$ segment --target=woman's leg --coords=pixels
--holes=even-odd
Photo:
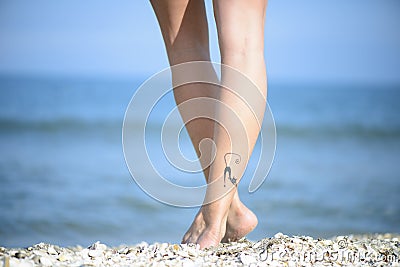
[[[222,87],[218,98],[223,104],[216,107],[216,120],[221,124],[214,124],[214,135],[213,139],[216,145],[216,158],[210,167],[205,203],[209,203],[201,207],[200,212],[204,223],[199,225],[194,224],[186,235],[186,241],[200,244],[202,248],[216,245],[222,240],[226,241],[239,238],[251,231],[257,223],[256,217],[249,210],[245,209],[237,194],[237,188],[231,185],[231,190],[225,189],[224,174],[236,178],[235,185],[240,181],[248,162],[260,130],[260,126],[264,113],[266,101],[266,75],[264,57],[264,20],[267,1],[255,0],[216,0],[214,4],[215,19],[217,24],[222,63],[235,68],[240,71],[252,80],[258,88],[259,92],[250,89],[239,96],[233,92]],[[226,69],[222,69],[222,85],[234,90],[238,76]],[[249,107],[240,97],[247,98],[261,97],[261,104],[255,107]],[[237,165],[232,158],[232,153],[240,156],[241,160]],[[221,198],[217,198],[223,194],[226,194]],[[229,159],[225,162],[227,155]]]
[[[257,86],[266,99],[267,91],[267,83],[266,70],[264,56],[264,34],[265,16],[267,4],[267,0],[219,0],[214,2],[214,15],[217,22],[219,43],[222,63],[234,67],[249,77]],[[253,230],[257,224],[257,218],[240,200],[236,189],[229,211],[226,226],[226,232],[222,242],[233,241],[239,239]],[[259,130],[251,125],[250,145],[252,149],[257,138]],[[264,114],[259,114],[261,119]],[[225,97],[230,98],[227,94]]]
[[[192,61],[209,61],[208,34],[204,5],[203,1],[197,0],[181,0],[167,1],[153,0],[151,2],[158,18],[167,50],[169,60],[171,65]],[[206,205],[201,208],[190,228],[183,238],[183,242],[199,243],[203,247],[217,245],[223,237],[225,241],[237,239],[245,235],[253,229],[257,223],[256,216],[241,203],[236,190],[232,190],[231,194],[211,205]],[[221,136],[221,131],[216,130],[214,121],[198,118],[185,125],[197,152],[200,157],[199,145],[200,141],[205,138],[216,139],[222,141],[219,150],[230,150],[225,147],[227,138]],[[217,10],[230,3],[223,1],[215,4],[217,21],[218,25],[222,59],[224,64],[231,64],[229,52],[251,48],[246,42],[243,46],[235,39],[237,46],[227,49],[224,45],[224,40],[231,35],[221,35],[221,27],[237,27],[238,31],[235,35],[239,33],[238,40],[249,37],[251,39],[256,36],[245,36],[246,29],[240,29],[241,23],[237,21],[230,25],[224,25],[230,16]],[[179,87],[174,90],[175,99],[178,104],[190,99],[201,97],[218,98],[216,87],[202,84],[192,84]],[[251,64],[252,59],[247,60],[243,55],[244,60],[239,60],[237,65],[232,61],[232,65],[248,75],[254,80],[253,76],[248,74],[252,72],[243,69],[242,63]],[[217,180],[216,176],[209,178],[210,168],[205,168],[204,173],[208,183]],[[245,146],[248,148],[253,146],[258,134],[258,130],[249,139],[250,145]],[[243,11],[242,7],[235,2],[236,8],[229,12],[234,17],[235,13]],[[214,163],[214,173],[219,173],[218,168],[224,167],[221,161]],[[210,157],[199,159],[203,166],[207,166]],[[211,68],[204,70],[208,77],[215,75]],[[229,104],[233,102],[223,93],[222,100]],[[222,124],[229,123],[230,118],[221,120]],[[252,4],[251,11],[260,7]],[[185,112],[180,109],[183,119],[185,120]],[[213,198],[215,194],[208,192],[208,197]],[[241,169],[243,170],[248,161],[245,160]],[[259,128],[249,125],[248,128],[254,129]],[[242,171],[234,169],[234,172],[240,173]],[[251,16],[245,20],[254,20]],[[248,150],[243,155],[247,158]],[[262,27],[261,23],[256,27]],[[226,214],[229,208],[229,216]]]
[[[182,63],[194,61],[210,61],[209,43],[208,28],[204,3],[202,0],[150,0],[159,23],[164,41],[170,65],[172,66]],[[204,174],[207,181],[209,169],[207,167],[210,160],[211,152],[207,153],[203,150],[203,155],[201,155],[199,147],[200,141],[204,139],[212,139],[214,131],[214,121],[204,118],[198,118],[188,122],[185,126],[187,130],[198,156],[201,156],[200,161],[204,169]],[[209,84],[194,83],[174,88],[174,94],[175,100],[178,106],[188,100],[202,98],[200,97],[215,99],[217,98],[218,88]],[[207,77],[216,80],[216,74],[211,64],[202,70]],[[180,113],[184,121],[188,121],[191,112],[186,112],[180,107]],[[180,73],[173,73],[173,82],[179,78]]]

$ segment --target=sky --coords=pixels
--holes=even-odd
[[[169,66],[158,25],[149,1],[122,0],[118,1],[92,0],[83,1],[75,0],[41,0],[33,1],[11,0],[1,0],[0,5],[0,74],[30,75],[84,76],[119,77],[150,76]],[[307,81],[379,83],[400,84],[400,1],[394,0],[269,0],[266,19],[265,40],[266,40],[265,53],[269,81]],[[219,56],[215,26],[212,13],[211,0],[205,0],[208,13],[212,60],[219,61]]]

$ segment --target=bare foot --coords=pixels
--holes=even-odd
[[[216,221],[211,224],[206,222],[205,217],[204,206],[199,211],[194,220],[192,224],[182,239],[182,243],[192,243],[199,244],[201,249],[216,246],[220,243],[223,236],[224,236],[225,232],[226,219],[221,220],[220,222]]]
[[[183,238],[182,243],[194,243],[199,244],[201,248],[207,248],[212,246],[216,246],[221,242],[227,242],[236,241],[248,234],[255,228],[258,222],[256,215],[241,202],[237,193],[236,192],[226,216],[218,216],[221,211],[212,213],[207,206],[201,207],[192,224],[186,233]]]
[[[229,210],[226,226],[226,231],[224,236],[221,242],[229,242],[236,241],[245,236],[253,230],[256,226],[258,222],[256,215],[242,203],[237,195],[235,195]]]

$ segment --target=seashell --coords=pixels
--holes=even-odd
[[[278,238],[277,239],[286,237],[288,236],[286,236],[280,232],[276,233],[274,236],[274,238]]]
[[[88,253],[89,256],[94,258],[98,257],[103,256],[103,250],[89,250]]]
[[[58,260],[62,262],[67,261],[71,261],[73,258],[69,255],[65,254],[61,254],[58,258]]]
[[[52,259],[50,259],[46,257],[41,257],[40,259],[40,263],[44,266],[52,266],[53,264],[51,260]]]
[[[38,255],[33,254],[30,258],[35,264],[39,264],[40,260],[40,256]]]
[[[240,257],[240,259],[243,264],[248,265],[252,263],[254,263],[258,260],[252,256],[248,255],[244,253],[241,253],[239,257]]]
[[[147,242],[143,241],[136,246],[144,248],[149,246],[149,244]]]
[[[47,250],[47,253],[50,255],[58,255],[58,254],[54,247],[53,246],[49,246]]]
[[[90,256],[88,254],[89,250],[90,249],[85,248],[87,249],[83,249],[79,252],[78,253],[82,258],[86,258]]]
[[[102,251],[107,250],[107,245],[100,243],[98,243],[96,247],[97,250],[104,250]]]
[[[124,247],[118,250],[119,255],[120,254],[128,254],[129,248],[128,247]]]
[[[197,257],[199,255],[198,250],[192,248],[188,248],[187,251],[188,255],[191,257]]]
[[[171,248],[171,251],[175,252],[180,250],[181,247],[177,244],[173,244]]]
[[[327,246],[332,246],[333,245],[333,241],[328,239],[326,240],[319,241],[324,245]]]
[[[19,252],[16,252],[14,256],[19,259],[23,259],[23,258],[27,257],[27,256],[26,252],[22,251],[17,251]]]
[[[33,267],[34,265],[32,261],[20,261],[18,265],[11,265],[11,266],[26,267]]]
[[[184,250],[180,251],[178,251],[177,254],[178,255],[185,258],[188,258],[189,256],[188,252]]]
[[[259,241],[257,242],[253,245],[254,250],[255,249],[256,249],[260,247],[263,243],[261,241]]]

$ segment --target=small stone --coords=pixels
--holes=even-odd
[[[40,263],[44,266],[52,266],[53,263],[52,262],[49,258],[45,257],[41,257],[40,259]]]
[[[43,257],[41,256],[47,257],[48,255],[47,251],[44,251],[36,249],[33,251],[33,254],[37,255],[41,257]]]
[[[274,236],[274,238],[280,239],[278,238],[283,238],[286,236],[284,235],[280,232],[278,234],[277,232]]]
[[[49,246],[47,250],[47,253],[50,255],[58,255],[57,251],[55,250],[53,246]]]
[[[89,256],[94,258],[99,257],[103,255],[103,250],[89,250],[88,253]]]
[[[198,251],[196,249],[189,247],[187,250],[188,255],[192,257],[197,257],[198,255]]]
[[[90,255],[87,254],[89,253],[89,249],[83,249],[79,252],[78,253],[82,256],[80,257],[86,258]]]
[[[181,251],[177,251],[176,254],[184,258],[188,258],[189,256],[188,251],[183,251],[185,250]]]
[[[333,241],[328,239],[329,240],[322,240],[321,243],[326,246],[330,246],[333,245]]]
[[[103,250],[103,251],[107,249],[107,245],[99,243],[97,246],[98,251],[99,250]]]
[[[262,242],[258,241],[260,242],[255,243],[253,246],[254,250],[255,249],[259,248],[262,244]]]
[[[35,255],[32,257],[31,258],[35,264],[39,264],[40,260],[40,256],[39,255]]]
[[[144,241],[140,243],[137,245],[137,246],[141,248],[142,249],[143,249],[149,246],[150,245],[146,242]]]
[[[27,256],[25,252],[23,251],[19,251],[15,253],[15,257],[19,259],[22,259],[26,257]]]
[[[185,259],[182,263],[182,266],[184,267],[188,267],[195,266],[194,262],[193,261],[189,259]]]
[[[113,257],[112,260],[114,263],[117,263],[121,261],[121,258],[119,257]]]
[[[240,255],[240,259],[243,264],[248,265],[252,263],[255,263],[257,260],[252,256],[248,255],[244,253],[241,253]]]
[[[19,262],[20,263],[18,259],[11,257],[13,258],[9,258],[8,264],[7,266],[7,261],[4,266],[11,267],[15,266],[19,266]]]
[[[69,255],[65,254],[61,254],[58,258],[59,261],[62,262],[68,261],[72,260],[72,257]]]
[[[35,264],[31,261],[20,261],[20,263],[16,266],[21,267],[33,267],[34,265]]]
[[[79,260],[77,260],[71,263],[68,263],[68,266],[71,267],[81,267],[83,266],[83,262]]]
[[[98,241],[96,242],[87,248],[90,250],[106,250],[107,248],[108,247],[104,244],[101,244],[100,241]]]
[[[159,267],[164,267],[167,265],[165,263],[161,261],[162,262],[158,262],[153,265]]]
[[[128,247],[124,247],[118,250],[119,255],[120,254],[128,254],[129,250],[129,248]]]
[[[16,257],[15,256],[18,251],[19,250],[10,249],[12,250],[9,250],[8,254],[12,257]]]

